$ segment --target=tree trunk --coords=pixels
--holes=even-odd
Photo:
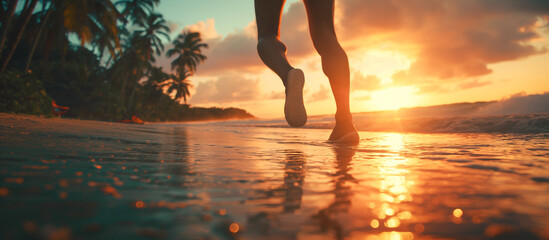
[[[133,108],[132,104],[133,105],[134,96],[136,91],[137,85],[138,83],[136,82],[133,87],[132,93],[131,93],[128,105],[128,112],[133,115],[134,113],[132,109]]]
[[[126,87],[128,80],[128,78],[132,75],[130,74],[123,74],[122,79],[122,85],[120,91],[119,97],[119,102],[120,106],[121,106],[125,107],[125,103]]]
[[[29,5],[29,7],[25,10],[23,10],[22,15],[23,19],[21,20],[23,21],[22,25],[10,51],[6,57],[6,58],[2,64],[2,66],[0,70],[0,76],[2,75],[5,70],[19,43],[21,39],[25,29],[28,23],[36,5],[38,1],[39,0],[33,0]]]
[[[4,17],[5,19],[2,23],[1,30],[0,51],[0,58],[1,58],[4,47],[7,37],[9,28],[14,15],[18,0],[11,0],[9,3],[6,16]]]
[[[105,64],[105,68],[108,68],[111,62],[114,58],[115,57],[111,56],[107,59],[107,62]]]
[[[41,25],[34,42],[29,55],[24,72],[26,72],[28,71],[35,51],[42,33],[48,21],[49,17],[51,14],[53,7],[53,3],[54,2],[50,3],[50,6],[44,17],[43,17]],[[45,5],[42,7],[45,8]]]

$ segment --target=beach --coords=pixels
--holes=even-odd
[[[357,147],[325,143],[331,129],[280,127],[279,123],[254,120],[217,122],[129,124],[5,114],[0,114],[0,181],[1,239],[549,239],[549,133],[417,133],[360,131],[361,142]]]

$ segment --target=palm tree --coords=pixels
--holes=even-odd
[[[162,67],[160,67],[152,66],[148,73],[148,78],[144,85],[148,85],[155,86],[159,88],[160,88],[165,81],[171,79],[171,75],[164,72]]]
[[[147,51],[142,49],[145,44],[144,38],[137,34],[133,34],[123,43],[123,51],[118,57],[111,68],[113,78],[117,79],[122,81],[121,88],[120,97],[123,98],[125,94],[126,86],[129,82],[129,85],[135,77],[139,77],[136,81],[144,75],[144,69],[147,69],[150,65],[148,60],[143,52]]]
[[[161,14],[151,14],[146,20],[142,22],[138,22],[137,25],[142,28],[134,33],[141,35],[144,38],[147,58],[152,62],[155,62],[155,59],[152,53],[156,53],[156,55],[160,55],[164,49],[164,45],[160,37],[162,36],[169,41],[169,28],[166,23]]]
[[[146,77],[148,72],[152,67],[150,59],[147,57],[147,53],[149,45],[148,39],[135,32],[127,38],[123,45],[124,50],[116,60],[111,68],[112,76],[114,81],[120,83],[120,103],[122,106],[126,106],[127,111],[131,111],[133,104],[133,98],[139,84],[139,81]],[[129,95],[127,90],[132,91]]]
[[[47,11],[45,10],[47,1],[42,1],[42,11],[36,14],[44,15],[39,19],[40,27],[35,39],[29,55],[25,69],[28,69],[42,33],[45,28],[49,27],[47,34],[44,39],[45,45],[51,46],[53,43],[57,45],[64,45],[63,49],[67,49],[69,44],[68,35],[71,33],[76,34],[80,40],[82,46],[87,43],[93,43],[102,53],[106,47],[113,56],[115,47],[119,46],[117,21],[121,16],[111,0],[51,0]]]
[[[2,56],[2,54],[7,37],[9,28],[13,19],[17,5],[18,1],[13,0],[8,2],[5,12],[3,6],[0,9],[2,10],[2,14],[0,15],[5,16],[1,19],[2,23],[0,29],[1,34],[0,39],[0,56]],[[6,3],[2,0],[2,4]]]
[[[172,70],[176,70],[177,75],[181,75],[188,71],[191,75],[195,72],[198,64],[206,60],[206,56],[202,54],[202,48],[208,48],[207,44],[202,42],[199,32],[189,32],[187,31],[179,35],[172,43],[174,48],[167,50],[167,56],[170,57],[177,54],[177,58],[173,60],[171,64]]]
[[[152,102],[157,102],[157,106],[161,106],[165,96],[163,90],[165,82],[171,79],[171,76],[163,71],[162,67],[157,67],[153,66],[149,71],[147,80],[143,86],[143,90],[144,89],[148,95],[146,102],[150,104]]]
[[[161,0],[121,0],[114,3],[118,6],[122,8],[122,15],[125,16],[127,22],[129,19],[135,23],[143,22],[149,15],[149,14],[153,12],[154,8]]]
[[[109,32],[101,31],[95,35],[93,41],[92,39],[92,43],[94,47],[94,52],[98,51],[99,55],[97,59],[102,60],[105,52],[106,51],[110,54],[109,61],[104,65],[108,66],[110,59],[115,58],[118,50],[120,50],[120,42],[118,36],[112,36]]]
[[[11,48],[1,65],[0,70],[0,76],[2,75],[5,70],[19,43],[23,35],[24,31],[24,30],[28,24],[35,7],[38,1],[39,0],[34,0],[30,1],[26,1],[22,11],[21,12],[21,20],[20,18],[19,24],[15,29],[19,30],[15,39],[12,44]],[[10,26],[6,26],[7,29]]]
[[[37,33],[36,33],[34,41],[25,66],[24,72],[26,72],[29,70],[30,64],[34,55],[36,49],[41,38],[42,33],[44,30],[50,17],[54,7],[54,0],[50,1],[50,2],[48,10],[44,10],[46,9],[46,1],[42,1],[42,11],[36,14],[42,14],[41,19],[39,15],[38,17],[40,22],[40,27]]]
[[[116,23],[120,16],[120,15],[114,4],[109,0],[63,0],[64,8],[64,23],[67,33],[74,33],[79,37],[82,46],[86,43],[90,43],[94,38],[95,35],[101,32],[107,33],[115,39],[118,35],[118,29]]]
[[[134,97],[142,79],[148,75],[153,68],[151,63],[155,62],[154,54],[160,55],[164,49],[162,38],[169,40],[169,29],[162,15],[152,13],[144,21],[135,23],[140,29],[135,31],[129,36],[123,56],[117,60],[116,68],[120,69],[117,79],[121,79],[122,82],[120,95],[122,104],[126,106],[125,101],[127,93],[126,89],[131,91],[127,105],[128,112],[132,110]]]
[[[164,86],[168,87],[167,92],[170,96],[174,92],[175,92],[174,99],[175,100],[180,102],[182,98],[185,104],[187,100],[187,99],[190,95],[190,91],[189,90],[192,86],[188,79],[191,75],[190,73],[185,70],[178,75],[171,75],[171,80],[166,81],[162,86]]]

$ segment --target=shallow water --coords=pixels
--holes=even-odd
[[[291,239],[549,239],[549,134],[410,134],[371,132],[361,132],[361,144],[355,147],[330,145],[324,142],[330,130],[251,127],[229,123],[161,124],[132,125],[68,120],[2,116],[0,123],[0,206],[2,214],[0,226],[2,239]]]
[[[514,114],[502,115],[461,115],[456,113],[452,114],[447,112],[445,116],[443,111],[438,111],[438,116],[424,111],[407,113],[401,110],[397,111],[354,113],[353,118],[357,129],[362,131],[416,133],[549,133],[549,113]],[[306,128],[328,129],[332,129],[334,125],[334,119],[332,115],[309,117]],[[267,127],[286,127],[287,123],[282,119],[274,120],[257,120],[251,121],[256,125]]]

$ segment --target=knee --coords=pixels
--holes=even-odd
[[[267,37],[263,37],[259,38],[257,46],[257,50],[260,55],[265,52],[274,50],[286,53],[287,49],[286,47],[277,37],[273,36],[269,36]]]
[[[322,34],[316,37],[313,37],[313,44],[319,55],[324,56],[329,56],[337,53],[343,51],[343,50],[340,45],[335,34]]]

